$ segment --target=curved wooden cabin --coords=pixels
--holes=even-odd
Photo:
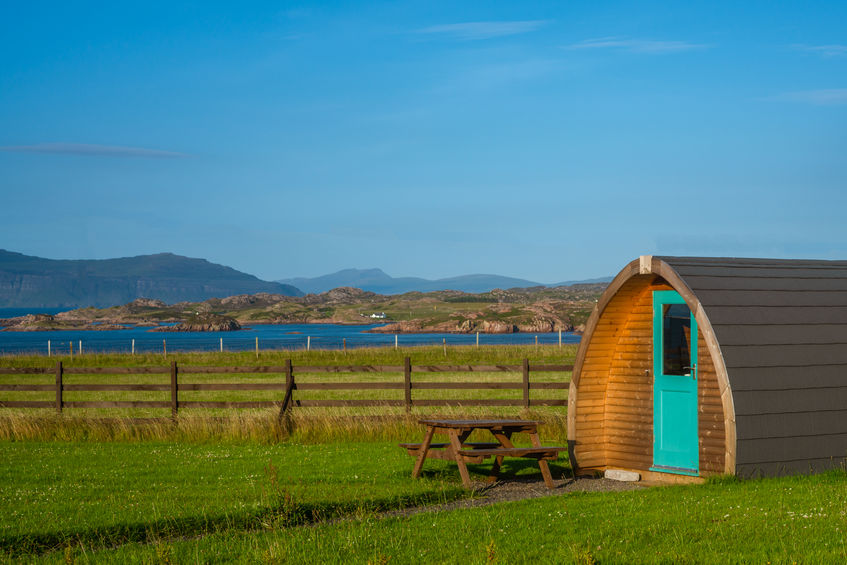
[[[847,261],[812,261],[663,257],[643,256],[627,265],[606,289],[589,320],[577,356],[569,395],[568,430],[571,460],[577,470],[626,469],[654,478],[724,474],[750,475],[812,472],[842,465],[847,454]]]

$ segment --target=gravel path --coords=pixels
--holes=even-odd
[[[553,481],[557,487],[549,490],[543,481],[527,479],[512,479],[505,481],[499,481],[491,484],[483,482],[473,482],[474,497],[441,504],[407,508],[399,510],[386,512],[382,516],[391,517],[408,516],[419,513],[447,511],[457,509],[478,507],[503,502],[559,495],[570,492],[621,491],[641,489],[646,487],[637,483],[616,481],[603,478],[582,478]]]

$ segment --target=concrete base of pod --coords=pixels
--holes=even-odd
[[[575,476],[604,476],[609,471],[621,471],[635,473],[641,477],[636,481],[645,486],[677,485],[682,484],[701,484],[705,483],[705,478],[701,476],[691,476],[645,470],[621,469],[589,468],[578,468],[575,472]]]
[[[636,482],[640,480],[640,474],[636,472],[619,469],[607,469],[603,475],[607,479],[624,482]]]

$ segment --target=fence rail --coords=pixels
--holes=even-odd
[[[534,372],[567,372],[573,370],[573,365],[557,364],[531,364],[527,358],[519,365],[412,365],[410,357],[406,357],[403,365],[293,365],[290,359],[282,366],[232,366],[228,367],[180,366],[174,361],[169,366],[147,367],[64,367],[60,361],[53,368],[0,368],[0,375],[55,375],[55,384],[0,383],[0,392],[55,392],[55,400],[0,400],[0,408],[53,408],[58,412],[71,408],[170,408],[174,418],[181,408],[257,408],[278,407],[281,415],[296,407],[369,407],[380,406],[405,407],[407,411],[414,407],[460,406],[567,406],[567,392],[560,398],[530,399],[530,390],[567,390],[570,384],[565,381],[532,381],[529,376]],[[280,391],[279,400],[229,401],[184,400],[180,398],[180,391]],[[457,373],[490,372],[521,373],[521,381],[499,382],[467,381],[412,381],[412,373]],[[79,383],[64,383],[64,375],[95,375],[161,374],[170,376],[170,382],[158,384]],[[431,399],[413,398],[412,393],[418,390],[521,390],[522,398]],[[298,398],[297,391],[326,391],[331,390],[367,391],[380,390],[404,390],[403,399],[320,399]],[[277,382],[251,383],[192,383],[180,381],[180,374],[277,374],[285,378]],[[298,382],[294,375],[317,373],[403,373],[403,381],[368,381]],[[65,400],[64,392],[169,392],[171,400]]]

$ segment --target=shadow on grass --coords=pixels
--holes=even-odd
[[[537,461],[530,459],[505,459],[498,474],[499,478],[504,480],[515,479],[532,479],[536,478],[540,483],[543,479]],[[447,467],[435,470],[422,469],[421,476],[432,480],[459,480],[459,472],[455,463],[451,463]],[[566,461],[549,461],[548,465],[554,480],[573,477],[572,470]],[[466,465],[473,480],[484,480],[489,476],[492,466],[492,461],[484,463]]]
[[[155,543],[168,538],[201,536],[229,531],[258,531],[305,525],[336,519],[415,506],[442,503],[467,496],[467,491],[458,486],[441,492],[398,496],[361,501],[313,503],[300,503],[287,496],[275,501],[273,505],[254,512],[168,518],[145,522],[115,525],[97,528],[9,536],[0,538],[0,550],[9,557],[39,554],[79,545],[93,549],[109,548],[129,543]]]

